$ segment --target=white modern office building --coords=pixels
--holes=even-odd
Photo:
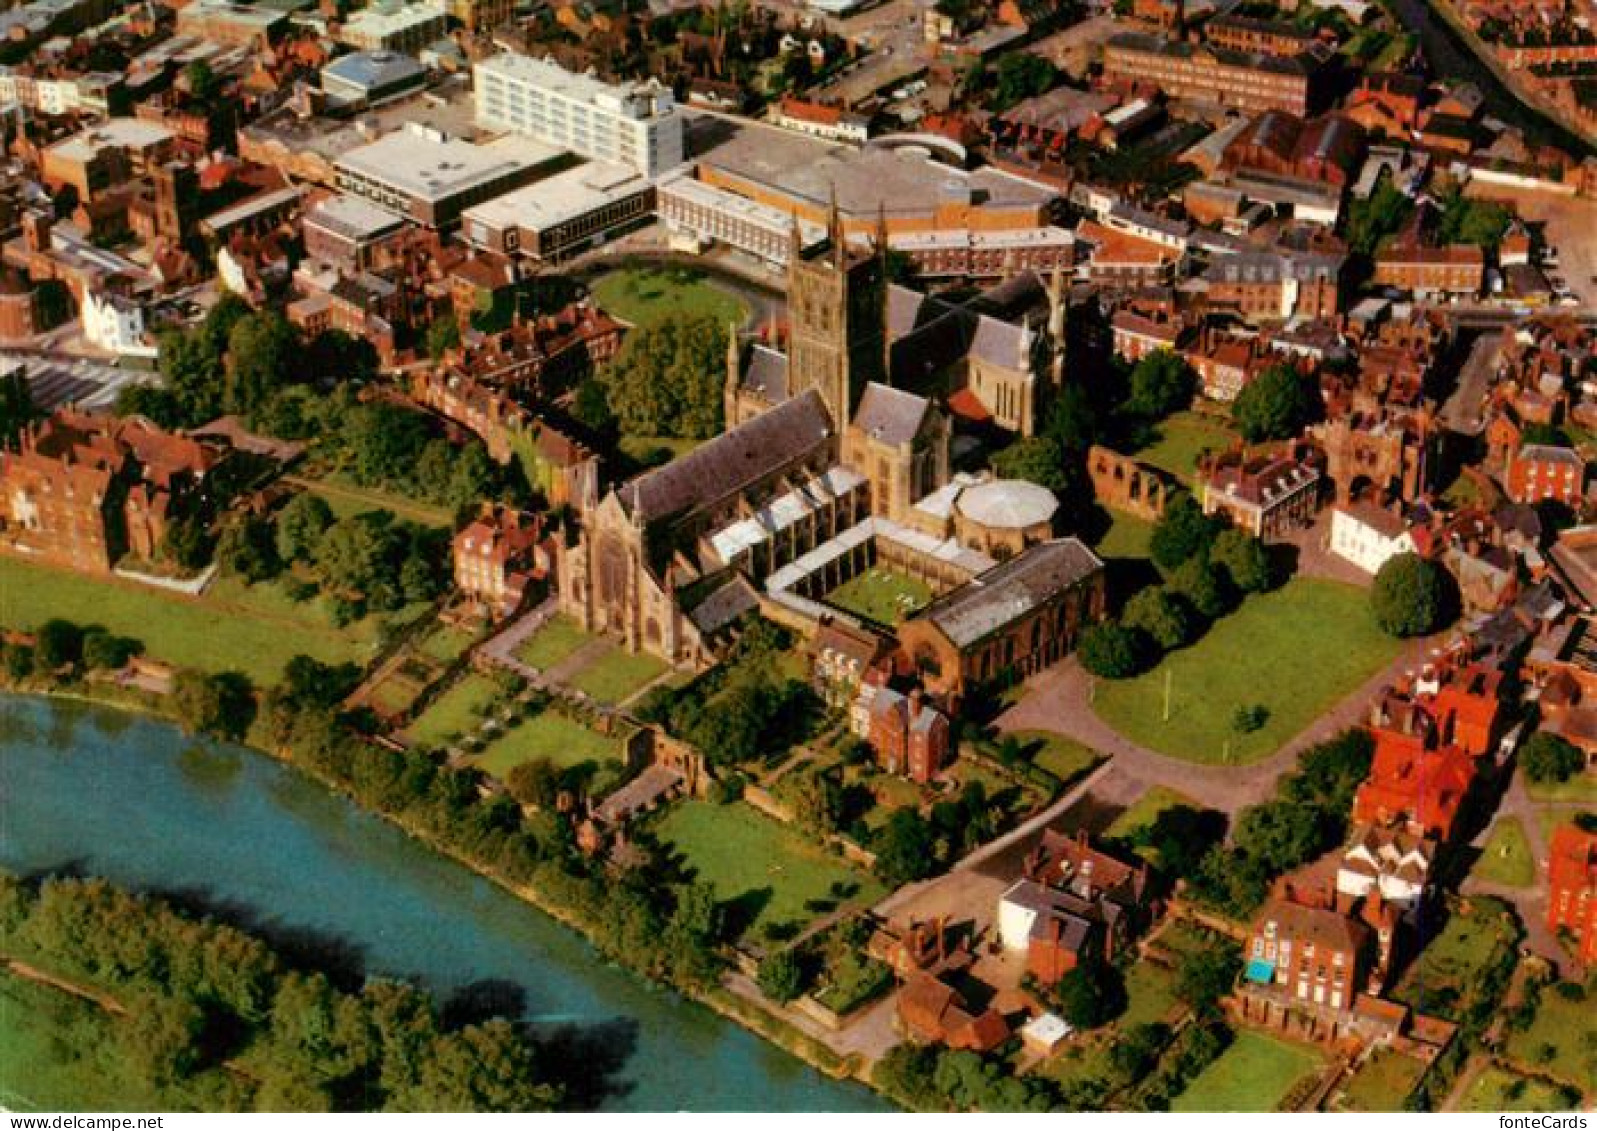
[[[610,85],[589,75],[576,75],[549,61],[508,53],[475,64],[474,73],[477,123],[485,129],[521,132],[591,159],[625,165],[652,179],[682,163],[684,156],[684,119],[669,88],[652,79],[644,83]]]

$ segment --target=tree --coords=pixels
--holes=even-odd
[[[189,92],[196,101],[207,104],[211,103],[220,92],[220,81],[208,63],[203,60],[195,60],[185,70],[185,78]]]
[[[1306,424],[1311,423],[1318,411],[1320,394],[1311,381],[1290,365],[1278,364],[1266,368],[1244,387],[1232,406],[1233,420],[1245,439],[1253,443],[1294,438]]]
[[[1348,213],[1347,238],[1351,252],[1367,259],[1373,256],[1382,240],[1400,230],[1407,221],[1413,209],[1413,202],[1394,186],[1389,176],[1383,173],[1375,189],[1367,199],[1351,201]]]
[[[1176,989],[1177,996],[1200,1015],[1216,1014],[1221,1001],[1231,990],[1241,969],[1235,946],[1217,941],[1209,945],[1183,955],[1177,970]]]
[[[803,966],[792,950],[780,950],[766,957],[760,964],[757,971],[756,980],[761,992],[777,1003],[784,1004],[798,997],[804,990],[806,981]]]
[[[318,495],[306,492],[293,496],[278,515],[275,527],[275,550],[284,562],[307,561],[312,559],[324,533],[334,523],[334,516],[328,503]]]
[[[253,689],[247,677],[238,672],[206,673],[185,669],[174,680],[171,701],[179,720],[187,731],[237,741],[243,738],[254,716],[255,707]]]
[[[1055,987],[1054,998],[1059,1007],[1061,1016],[1075,1028],[1084,1030],[1098,1027],[1112,1018],[1124,1004],[1124,990],[1117,971],[1107,964],[1084,961],[1064,974]]]
[[[214,542],[208,526],[200,516],[192,514],[180,517],[169,523],[163,536],[160,547],[161,554],[184,570],[196,571],[205,567],[211,559]]]
[[[1063,452],[1057,442],[1046,436],[1032,436],[1017,440],[993,455],[992,463],[995,470],[1001,477],[1025,480],[1053,490],[1063,489],[1067,484]]]
[[[1230,580],[1226,573],[1205,556],[1195,556],[1182,563],[1171,575],[1166,587],[1172,593],[1181,597],[1197,614],[1212,621],[1224,614],[1231,606]]]
[[[929,876],[937,870],[936,838],[926,819],[912,809],[897,809],[877,836],[876,848],[876,872],[893,887]]]
[[[1207,555],[1223,526],[1222,520],[1203,514],[1201,507],[1189,494],[1181,493],[1170,500],[1152,533],[1150,540],[1150,554],[1157,566],[1168,574],[1190,559]]]
[[[1131,396],[1125,407],[1133,414],[1149,418],[1162,418],[1189,404],[1196,388],[1196,375],[1184,358],[1169,349],[1158,349],[1138,360],[1131,373]]]
[[[1209,554],[1210,562],[1224,571],[1235,588],[1244,593],[1257,593],[1268,589],[1272,583],[1272,569],[1267,550],[1261,541],[1241,529],[1232,528],[1221,531],[1215,539]]]
[[[306,369],[311,377],[328,382],[366,384],[376,378],[379,368],[379,356],[369,341],[336,329],[328,329],[320,333],[309,344],[306,354]]]
[[[351,694],[360,681],[361,671],[355,663],[327,664],[303,653],[294,655],[285,665],[283,678],[279,688],[280,692],[299,708],[334,708]]]
[[[1387,560],[1378,571],[1370,596],[1371,606],[1379,626],[1391,636],[1408,637],[1432,634],[1452,620],[1456,609],[1456,586],[1443,568],[1413,553],[1402,553]]]
[[[141,1076],[159,1085],[169,1085],[184,1080],[196,1069],[201,1059],[200,1042],[204,1031],[206,1019],[204,1011],[192,1001],[161,994],[146,995],[131,1010],[122,1032],[128,1059]]]
[[[82,629],[72,622],[53,617],[40,626],[36,633],[33,653],[36,670],[43,675],[52,675],[61,670],[76,665],[82,661],[85,635]]]
[[[705,440],[721,431],[728,329],[711,315],[699,314],[651,322],[631,331],[614,360],[598,373],[609,404],[625,432]]]
[[[1181,647],[1190,641],[1196,633],[1196,626],[1189,608],[1181,598],[1175,595],[1165,586],[1154,586],[1143,589],[1128,601],[1122,613],[1122,622],[1127,628],[1144,632],[1163,650],[1168,651]]]
[[[1142,667],[1144,650],[1139,639],[1139,634],[1113,620],[1088,627],[1082,635],[1078,651],[1083,666],[1092,674],[1101,678],[1122,679],[1135,675]]]
[[[274,311],[251,312],[237,321],[229,333],[223,399],[224,410],[253,420],[281,388],[297,379],[303,359],[296,331],[281,314]]]
[[[120,670],[135,656],[143,652],[143,645],[135,639],[114,635],[103,629],[95,628],[87,632],[83,639],[82,654],[85,665],[92,670]]]
[[[997,63],[994,99],[998,107],[1006,107],[1048,91],[1056,82],[1058,73],[1053,64],[1043,56],[1017,51],[1004,54]]]
[[[430,325],[426,333],[426,346],[429,356],[435,361],[440,361],[446,353],[459,347],[460,341],[460,331],[458,323],[452,314],[446,313],[435,319]]]
[[[212,349],[203,327],[186,333],[169,330],[158,337],[159,363],[171,401],[173,423],[184,426],[196,426],[212,419],[221,411],[221,351]]]
[[[1564,738],[1546,731],[1537,731],[1526,743],[1520,754],[1520,761],[1526,777],[1531,781],[1542,784],[1560,783],[1568,780],[1583,768],[1585,760],[1580,750]]]
[[[562,785],[562,770],[548,757],[540,757],[519,764],[512,768],[506,780],[506,786],[512,797],[521,805],[543,809],[552,809],[557,802]]]
[[[241,577],[253,584],[274,577],[280,571],[282,563],[278,556],[273,527],[266,519],[250,515],[236,515],[225,524],[217,540],[215,559],[222,571],[229,575]]]
[[[577,386],[573,398],[572,413],[576,420],[601,435],[608,435],[616,424],[616,418],[610,408],[604,384],[595,378],[588,375]]]
[[[24,429],[40,415],[32,397],[31,388],[19,367],[0,376],[0,449],[14,448]]]

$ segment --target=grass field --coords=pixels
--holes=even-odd
[[[710,883],[721,900],[743,900],[750,925],[811,920],[822,911],[808,908],[805,904],[837,902],[832,885],[844,885],[854,893],[847,898],[874,902],[885,890],[873,877],[852,868],[770,818],[741,803],[719,806],[693,799],[674,806],[657,827],[660,838],[674,843],[698,878]]]
[[[1473,1113],[1526,1112],[1547,1112],[1569,1110],[1572,1105],[1559,1089],[1543,1081],[1521,1076],[1492,1064],[1481,1071],[1471,1082],[1458,1107],[1459,1111]]]
[[[1561,802],[1597,805],[1597,775],[1578,771],[1573,777],[1561,783],[1535,783],[1522,776],[1527,794],[1536,802]]]
[[[217,1069],[202,1072],[184,1088],[156,1088],[127,1061],[122,1023],[92,1005],[57,990],[0,973],[0,1093],[0,1106],[16,1111],[121,1112],[182,1110],[239,1111],[248,1101],[237,1078]]]
[[[476,729],[481,719],[481,713],[498,695],[498,687],[486,677],[473,673],[448,688],[407,728],[406,733],[414,744],[430,746],[441,745],[455,738],[462,737]]]
[[[1375,626],[1363,590],[1333,582],[1300,578],[1273,592],[1249,598],[1238,611],[1218,622],[1194,645],[1168,655],[1155,669],[1131,680],[1099,680],[1094,705],[1101,719],[1135,742],[1175,757],[1206,764],[1244,764],[1266,758],[1390,661],[1400,646]],[[1232,721],[1239,706],[1263,705],[1270,714],[1262,727],[1246,735],[1235,732]],[[1167,685],[1171,693],[1169,722],[1162,720]]]
[[[555,616],[524,641],[515,653],[517,659],[540,671],[546,671],[575,652],[593,638],[574,621],[564,616]]]
[[[1105,832],[1105,837],[1113,839],[1128,839],[1142,829],[1152,824],[1166,810],[1180,806],[1202,808],[1198,804],[1176,790],[1163,786],[1153,786],[1147,790],[1115,819]]]
[[[1536,879],[1536,868],[1524,828],[1517,817],[1503,817],[1496,822],[1478,860],[1472,870],[1473,876],[1482,881],[1514,887],[1523,888],[1532,886]]]
[[[1591,1038],[1593,1012],[1597,1007],[1590,998],[1571,1002],[1550,985],[1542,989],[1536,1014],[1532,1023],[1525,1031],[1512,1033],[1507,1041],[1507,1053],[1516,1060],[1564,1080],[1590,1093],[1597,1092],[1597,1041]]]
[[[1287,1043],[1251,1030],[1242,1030],[1228,1049],[1193,1080],[1190,1086],[1171,1103],[1173,1112],[1272,1112],[1297,1083],[1320,1066],[1321,1060],[1317,1053],[1303,1046]]]
[[[590,761],[601,762],[619,760],[616,740],[602,735],[552,710],[547,710],[515,727],[493,742],[473,761],[474,765],[497,777],[504,778],[514,766],[539,758],[546,758],[562,768],[570,768]]]
[[[732,323],[741,324],[748,318],[748,309],[739,298],[716,286],[700,273],[680,268],[639,268],[617,270],[601,277],[592,284],[591,290],[600,307],[616,317],[638,326],[670,317],[708,314],[723,326]]]
[[[1158,424],[1159,439],[1135,453],[1137,459],[1161,469],[1190,485],[1199,459],[1204,453],[1229,448],[1236,435],[1215,418],[1193,412],[1180,412]]]
[[[432,659],[445,663],[451,662],[475,642],[477,634],[458,628],[441,625],[421,639],[416,646],[421,653]]]
[[[929,604],[933,596],[930,587],[924,583],[894,570],[883,567],[874,567],[832,590],[825,598],[827,603],[885,625],[893,625]]]
[[[667,672],[669,665],[656,657],[642,653],[632,654],[619,646],[581,669],[571,680],[572,685],[602,703],[615,704],[627,699]]]
[[[133,583],[56,570],[0,555],[0,625],[27,631],[52,618],[63,618],[85,626],[94,625],[140,640],[152,658],[209,671],[238,670],[262,687],[277,683],[288,660],[302,652],[324,662],[367,661],[375,648],[376,623],[373,618],[342,628],[335,628],[317,602],[291,603],[274,584],[246,587],[232,581],[219,582],[208,595],[194,599]]]
[[[1386,1047],[1379,1047],[1361,1063],[1344,1087],[1338,1110],[1353,1112],[1399,1112],[1424,1073],[1426,1065],[1415,1058]]]
[[[452,527],[454,519],[449,509],[396,493],[358,485],[341,472],[321,479],[309,480],[295,480],[307,490],[323,498],[335,515],[340,518],[386,509],[398,516],[427,526]]]

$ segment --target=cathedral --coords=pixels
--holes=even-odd
[[[795,242],[788,264],[788,338],[786,351],[730,333],[724,391],[725,432],[688,454],[616,487],[583,513],[580,540],[559,555],[558,596],[561,609],[584,627],[687,668],[711,665],[743,616],[756,609],[799,628],[842,615],[824,602],[831,589],[880,561],[924,581],[939,595],[918,638],[924,655],[944,654],[942,691],[951,698],[1006,669],[1030,671],[1070,649],[1080,625],[1102,614],[1102,564],[1074,539],[1050,540],[1055,500],[1030,500],[1031,485],[990,484],[985,494],[971,490],[987,480],[951,473],[951,385],[986,420],[1010,432],[1029,432],[1043,384],[1058,377],[1057,302],[1045,328],[1003,316],[1061,293],[1029,275],[981,296],[983,305],[945,303],[888,283],[885,239],[870,247],[848,244],[834,206],[826,239],[806,257]],[[986,553],[1002,544],[1003,564]],[[1010,529],[1020,508],[1026,521]]]

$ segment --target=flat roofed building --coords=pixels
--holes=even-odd
[[[337,41],[363,51],[385,51],[414,54],[445,35],[448,26],[447,14],[441,3],[407,3],[402,0],[381,0],[379,2],[358,10],[339,28],[334,37]]]
[[[705,183],[684,174],[668,178],[659,185],[657,207],[660,216],[673,232],[685,234],[698,241],[721,243],[756,256],[769,263],[779,265],[787,263],[793,243],[794,225],[798,227],[800,253],[809,254],[827,238],[824,226],[808,219],[799,219],[779,209]]]
[[[355,196],[338,195],[323,199],[306,211],[302,225],[306,251],[309,256],[352,269],[363,269],[369,266],[370,248],[405,228],[405,221],[402,216]]]
[[[483,127],[524,133],[593,159],[623,164],[652,179],[681,164],[684,158],[684,122],[670,88],[652,79],[643,83],[609,84],[588,75],[577,75],[549,61],[508,53],[477,63],[474,69],[477,120]]]
[[[169,158],[177,136],[164,126],[132,117],[116,117],[97,124],[47,148],[42,157],[42,173],[47,182],[74,185],[83,200],[91,199],[104,190],[122,184],[133,174],[152,168]]]
[[[487,250],[551,261],[602,242],[610,233],[650,216],[655,206],[655,186],[630,167],[604,162],[592,162],[567,170],[467,210],[463,217],[465,240]]]
[[[1104,51],[1104,77],[1108,82],[1157,86],[1172,98],[1200,101],[1253,113],[1278,108],[1302,117],[1313,111],[1321,100],[1321,66],[1316,56],[1306,53],[1291,57],[1245,53],[1219,47],[1197,45],[1139,33],[1121,33],[1107,41]]]
[[[410,93],[426,86],[427,69],[410,56],[387,50],[357,51],[334,61],[323,68],[320,74],[322,88],[331,97],[347,102],[364,102],[371,105]]]
[[[247,46],[260,41],[274,41],[289,24],[287,13],[263,5],[257,6],[235,3],[230,0],[195,0],[177,10],[177,31],[182,35],[189,35],[232,46]]]
[[[451,228],[466,209],[518,188],[564,161],[562,153],[526,138],[508,137],[481,146],[422,128],[409,127],[343,153],[336,161],[339,186],[344,192],[365,198],[429,228]]]

